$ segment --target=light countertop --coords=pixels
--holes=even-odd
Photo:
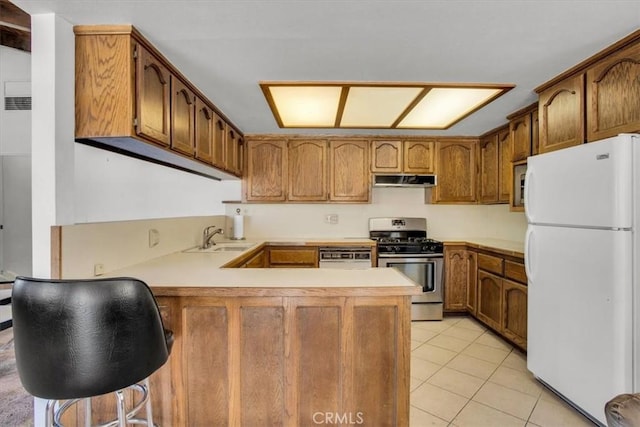
[[[466,238],[464,239],[443,239],[446,245],[461,244],[480,249],[485,249],[521,258],[524,258],[524,242],[515,241],[490,238]]]
[[[352,288],[349,292],[353,293],[357,289],[374,289],[374,295],[379,295],[395,293],[405,295],[418,294],[420,289],[414,282],[393,268],[372,268],[360,270],[289,268],[220,268],[230,261],[247,253],[264,244],[273,245],[295,245],[320,246],[324,245],[363,246],[374,246],[374,242],[368,239],[270,239],[265,241],[257,240],[233,241],[218,240],[216,247],[237,246],[247,247],[242,251],[213,251],[213,249],[202,251],[193,250],[177,252],[121,269],[109,272],[110,277],[125,276],[139,278],[151,286],[157,295],[171,295],[173,290],[180,288],[180,294],[184,296],[186,287],[194,294],[203,295],[202,291],[206,289],[216,289],[221,293],[226,289],[247,288],[247,294],[255,294],[256,289],[270,290],[287,289],[286,295],[295,294],[296,288],[305,295],[313,295],[308,291],[313,288],[332,289]],[[278,294],[270,291],[269,296]]]

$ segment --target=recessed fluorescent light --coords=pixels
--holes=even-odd
[[[411,103],[423,90],[423,88],[417,87],[350,87],[340,123],[340,127],[359,127],[363,128],[376,127],[388,128],[392,126],[396,119]]]
[[[285,128],[321,128],[446,129],[513,88],[512,84],[467,84],[395,83],[321,82],[261,82],[260,85],[279,126]]]
[[[397,126],[399,128],[417,128],[444,129],[449,127],[454,123],[474,111],[500,93],[502,89],[472,88],[433,88],[426,95],[405,117]]]
[[[342,88],[338,86],[274,86],[270,88],[271,96],[277,108],[283,127],[333,127],[336,119]]]

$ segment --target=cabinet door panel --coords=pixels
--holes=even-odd
[[[478,298],[477,317],[491,327],[499,331],[501,327],[502,309],[502,278],[482,270],[478,270]]]
[[[480,176],[479,199],[480,203],[498,203],[499,165],[499,151],[497,135],[492,135],[480,141]]]
[[[373,149],[372,158],[371,171],[381,173],[400,173],[403,169],[402,159],[403,153],[401,141],[374,141],[372,145]]]
[[[612,55],[599,62],[587,71],[587,107],[588,141],[592,141],[614,136],[620,133],[632,133],[640,130],[640,44],[636,44]]]
[[[403,148],[404,172],[409,173],[433,173],[434,155],[434,141],[404,141]]]
[[[171,76],[167,68],[149,52],[140,45],[137,45],[136,76],[136,104],[137,122],[136,133],[164,146],[170,146],[170,86]]]
[[[526,160],[531,154],[531,115],[528,113],[520,117],[514,118],[510,123],[510,128],[512,148],[512,161],[517,162],[515,161]]]
[[[310,140],[308,141],[290,141],[288,151],[289,167],[289,175],[288,180],[289,186],[288,199],[292,201],[326,201],[328,196],[327,173],[327,142],[323,140]]]
[[[506,337],[510,339],[526,350],[527,334],[527,287],[518,283],[507,280],[503,280],[503,305],[502,332]]]
[[[195,133],[194,128],[195,122],[194,118],[195,104],[195,97],[192,91],[187,88],[179,79],[173,78],[171,83],[172,91],[171,136],[171,148],[174,150],[190,156],[194,156],[194,141]]]
[[[247,167],[246,192],[246,198],[250,201],[286,201],[287,170],[287,145],[285,140],[269,140],[267,141],[248,141]]]
[[[466,307],[467,293],[467,285],[469,274],[469,260],[468,251],[464,249],[445,248],[445,276],[444,299],[444,310],[464,310]]]
[[[509,129],[506,129],[498,133],[498,162],[499,166],[498,201],[501,203],[509,203],[511,191],[511,174],[512,168],[511,161],[512,155],[511,150]]]
[[[582,144],[585,138],[584,121],[584,73],[563,81],[540,93],[539,100],[539,118],[540,122],[539,151],[543,153],[576,145]]]
[[[226,161],[225,157],[226,139],[227,129],[226,131],[227,124],[216,114],[214,117],[214,121],[215,121],[212,132],[213,132],[212,151],[212,159],[213,165],[219,168],[224,169]]]
[[[438,185],[432,190],[434,195],[434,202],[439,203],[474,203],[476,200],[476,170],[477,142],[442,142],[438,141],[436,144],[437,172],[438,176]]]
[[[200,98],[196,98],[195,131],[195,155],[197,159],[207,163],[212,164],[213,160],[213,129],[215,118],[213,112]]]
[[[342,141],[334,140],[329,142],[330,156],[330,200],[334,201],[357,202],[365,202],[369,201],[370,184],[368,141],[360,140],[344,140]]]

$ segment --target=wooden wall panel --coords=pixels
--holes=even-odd
[[[183,373],[188,391],[186,406],[187,419],[188,425],[227,425],[229,421],[229,383],[228,379],[229,365],[228,351],[229,347],[228,324],[227,310],[225,306],[216,307],[206,306],[186,306],[183,312],[185,323],[184,357],[186,361]]]
[[[298,352],[297,361],[297,383],[298,413],[296,425],[313,425],[313,417],[316,412],[342,413],[342,400],[341,335],[342,319],[340,307],[319,306],[317,307],[297,307],[295,311],[297,330],[295,339]]]
[[[353,407],[345,409],[351,420],[357,421],[360,414],[366,425],[385,426],[395,425],[397,417],[397,394],[398,378],[396,369],[398,353],[397,329],[398,325],[398,309],[393,306],[355,306],[354,310],[353,319],[354,340],[353,345],[354,358],[353,365],[353,392],[355,397],[353,401]]]
[[[284,404],[284,308],[269,306],[257,307],[245,306],[241,308],[241,325],[240,362],[242,369],[240,383],[241,405],[241,420],[243,425],[252,426],[267,426],[282,425],[285,419]]]

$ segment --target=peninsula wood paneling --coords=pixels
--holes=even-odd
[[[232,425],[265,426],[269,425],[306,426],[318,421],[318,413],[337,415],[356,421],[360,416],[365,425],[405,426],[409,425],[410,296],[366,297],[229,297],[224,298],[210,297],[158,297],[161,307],[170,307],[164,326],[175,332],[176,341],[168,364],[152,377],[156,418],[164,425]]]
[[[579,74],[558,83],[539,94],[539,117],[540,123],[539,146],[539,152],[544,153],[581,144],[585,141],[585,133],[584,110],[585,106],[584,87],[584,74]]]
[[[191,305],[183,308],[184,328],[185,334],[183,348],[185,359],[184,370],[184,379],[188,393],[186,401],[186,415],[188,425],[229,425],[229,384],[228,380],[229,360],[229,341],[228,330],[229,326],[227,308],[221,301],[219,305]],[[202,343],[210,342],[210,348],[203,350]]]
[[[264,426],[283,425],[285,420],[284,381],[284,371],[285,367],[284,358],[285,353],[284,340],[284,307],[280,306],[261,305],[257,306],[244,305],[240,310],[240,390],[241,424],[251,426]]]
[[[614,136],[620,133],[631,133],[640,131],[640,43],[636,43],[607,57],[588,69],[586,74],[587,86],[587,106],[588,142]]]

